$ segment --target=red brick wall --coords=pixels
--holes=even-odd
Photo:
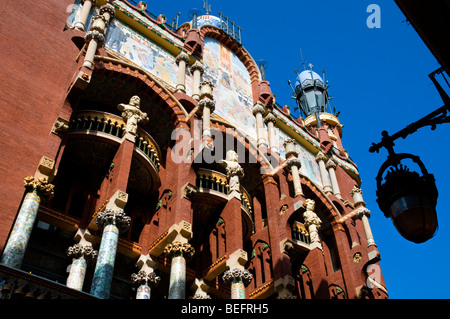
[[[44,0],[33,3],[29,2],[4,0],[0,6],[0,24],[2,49],[0,51],[0,167],[0,201],[2,205],[0,212],[0,249],[2,249],[20,203],[24,191],[23,184],[23,177],[35,174],[37,166],[46,146],[52,126],[61,109],[66,93],[75,69],[78,50],[71,40],[68,32],[63,32],[65,21],[68,15],[66,12],[67,6],[73,2],[69,0]]]

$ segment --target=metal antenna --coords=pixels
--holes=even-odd
[[[211,11],[211,5],[209,5],[208,0],[203,0],[204,5],[203,8],[205,9],[206,15],[210,15],[209,14]]]
[[[301,58],[302,60],[302,64],[304,68],[305,71],[306,69],[306,63],[304,59],[303,60],[302,50],[300,49]]]

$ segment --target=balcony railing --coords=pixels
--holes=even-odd
[[[196,185],[197,187],[211,190],[219,192],[227,196],[229,192],[229,187],[226,175],[216,171],[205,169],[199,169],[197,173]],[[249,194],[245,188],[241,186],[240,188],[241,194],[241,204],[244,209],[251,218],[252,222],[254,220],[251,202],[251,198]]]
[[[292,239],[295,241],[299,241],[305,243],[309,245],[310,244],[310,240],[309,233],[306,228],[302,223],[295,221],[291,227],[292,233]]]
[[[92,111],[83,111],[77,113],[70,124],[69,129],[74,130],[91,130],[104,133],[116,137],[120,138],[124,135],[126,124],[122,118],[116,115],[104,112]],[[159,148],[157,144],[149,134],[142,129],[138,128],[135,144],[135,147],[141,150],[150,161],[154,164],[159,172],[160,160],[161,157]]]

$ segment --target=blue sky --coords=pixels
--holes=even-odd
[[[392,134],[444,104],[427,75],[440,66],[428,49],[393,1],[380,0],[338,1],[297,1],[291,0],[265,1],[209,0],[213,16],[221,12],[242,28],[242,43],[255,60],[264,59],[269,63],[266,75],[279,104],[294,106],[288,81],[295,82],[295,69],[303,70],[300,49],[307,64],[312,63],[319,75],[324,68],[330,85],[329,92],[337,109],[341,111],[339,118],[343,126],[343,144],[359,168],[363,182],[361,186],[367,206],[372,214],[370,220],[374,236],[382,258],[380,263],[390,298],[450,298],[450,292],[446,286],[450,281],[446,275],[450,265],[446,244],[450,242],[450,222],[445,205],[445,200],[450,194],[448,183],[450,179],[449,164],[449,151],[441,141],[450,134],[450,125],[439,125],[435,131],[424,128],[406,138],[396,141],[395,152],[405,152],[420,156],[430,173],[435,175],[439,195],[437,208],[439,229],[435,237],[423,244],[413,244],[398,234],[390,220],[386,219],[376,203],[376,189],[375,178],[379,168],[386,159],[387,153],[384,149],[374,154],[368,152],[371,142],[380,142],[382,129]],[[188,1],[173,0],[169,2],[147,1],[149,11],[155,14],[164,13],[169,21],[180,11],[180,23],[187,21],[189,9],[196,7],[204,12],[202,0]],[[381,9],[381,29],[369,29],[365,21],[369,15],[366,11],[369,4],[378,4]]]

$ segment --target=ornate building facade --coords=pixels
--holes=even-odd
[[[0,52],[3,69],[0,79],[2,85],[0,130],[1,160],[0,279],[2,299],[34,298],[207,299],[239,299],[388,298],[379,265],[380,256],[369,226],[370,211],[365,207],[358,170],[341,143],[342,126],[336,115],[326,111],[326,84],[312,69],[298,76],[295,91],[302,117],[276,103],[264,73],[264,66],[259,66],[241,44],[240,31],[220,17],[195,14],[192,20],[176,27],[167,24],[164,15],[156,16],[147,11],[145,3],[122,0],[47,1],[31,7],[25,17],[19,2],[8,2],[0,13],[5,49]],[[312,89],[317,103],[310,101]]]

